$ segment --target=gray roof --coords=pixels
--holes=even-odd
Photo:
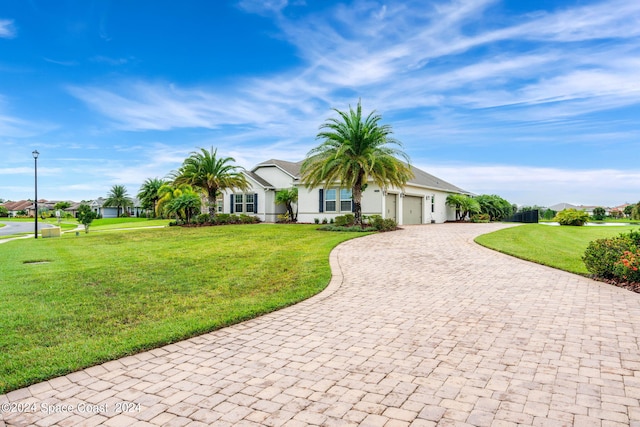
[[[419,169],[411,165],[411,169],[415,177],[408,181],[408,184],[413,184],[429,188],[450,192],[466,194],[470,194],[470,193],[450,183],[430,174]]]
[[[270,159],[257,165],[257,166],[252,169],[252,172],[261,167],[270,166],[275,166],[281,169],[290,175],[294,178],[299,178],[301,166],[303,161],[296,162],[292,162],[274,159]]]
[[[410,166],[415,178],[410,179],[407,184],[411,184],[441,191],[465,194],[471,194],[471,193],[413,166]],[[300,172],[301,166],[304,161],[292,162],[274,159],[271,159],[258,164],[251,172],[252,177],[262,184],[266,186],[272,186],[252,172],[261,167],[271,166],[275,166],[281,169],[296,179],[300,179]]]
[[[261,177],[253,172],[254,171],[244,171],[245,174],[250,177],[257,182],[263,187],[268,188],[274,188],[272,184],[271,184]]]

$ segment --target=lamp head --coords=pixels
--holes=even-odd
[[[32,153],[34,159],[37,159],[39,155],[39,152],[36,150],[35,149]]]

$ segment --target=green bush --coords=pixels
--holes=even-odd
[[[317,229],[323,231],[329,231],[352,232],[373,232],[378,231],[374,227],[368,226],[364,228],[358,225],[346,226],[340,226],[329,224],[327,225],[323,225]]]
[[[242,214],[239,217],[239,222],[243,224],[249,224],[261,222],[257,216]]]
[[[558,212],[554,219],[556,221],[561,225],[578,226],[582,226],[589,220],[589,216],[586,212],[582,211],[578,211],[575,209],[567,209],[560,212]]]
[[[633,239],[627,234],[622,234],[616,237],[596,240],[589,243],[582,259],[588,271],[598,277],[609,279],[619,277],[619,272],[616,272],[616,265],[621,259],[626,251],[634,251],[637,249]]]
[[[203,214],[199,214],[195,219],[195,222],[198,224],[204,224],[213,222],[211,220],[211,219],[210,215],[207,213],[201,213]]]
[[[378,215],[372,215],[369,219],[369,225],[373,227],[375,230],[384,232],[385,231],[392,231],[397,229],[397,222],[391,218],[384,219]]]
[[[485,213],[481,214],[475,214],[471,216],[471,222],[476,223],[486,223],[490,222],[490,215]]]
[[[352,214],[346,214],[341,216],[337,216],[335,219],[335,225],[340,227],[349,226],[353,225],[355,221],[355,216]]]

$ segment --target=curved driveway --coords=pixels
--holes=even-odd
[[[35,413],[3,413],[6,425],[93,425],[126,426],[235,425],[508,426],[615,426],[640,425],[640,295],[628,291],[496,253],[472,243],[476,235],[504,227],[498,224],[449,224],[407,227],[400,231],[347,241],[331,253],[335,276],[326,292],[295,306],[202,336],[92,368],[0,396],[0,402],[30,402],[39,405]],[[41,407],[61,409],[48,416]],[[134,402],[135,406],[122,406],[120,402]]]

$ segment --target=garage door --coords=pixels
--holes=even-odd
[[[395,194],[387,194],[385,200],[385,207],[386,209],[385,218],[392,218],[392,219],[397,221],[397,195]]]
[[[407,225],[414,224],[422,224],[422,197],[410,196],[406,196],[402,199],[403,207],[403,224]]]

